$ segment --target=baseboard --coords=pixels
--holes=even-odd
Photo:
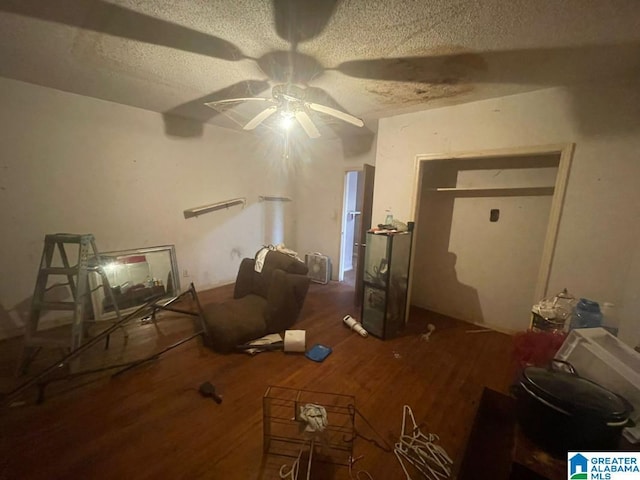
[[[489,329],[501,333],[509,335],[513,335],[519,331],[513,330],[497,326],[488,322],[471,320],[467,319],[459,318],[453,316],[447,313],[440,311],[429,306],[425,306],[416,304],[412,304],[411,306],[425,310],[431,311],[431,312],[458,320],[475,325],[484,329]]]

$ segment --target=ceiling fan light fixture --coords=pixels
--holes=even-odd
[[[282,117],[282,118],[280,121],[280,126],[286,130],[289,130],[293,124],[293,117]]]
[[[281,112],[280,119],[280,126],[285,130],[289,130],[293,124],[295,117],[292,111],[290,110],[284,110]]]
[[[248,101],[255,102],[260,102],[268,106],[252,118],[242,129],[247,130],[253,130],[277,112],[280,116],[276,118],[276,123],[284,130],[289,130],[293,123],[297,122],[308,136],[313,139],[322,136],[309,114],[313,111],[330,116],[359,127],[363,127],[364,123],[361,119],[335,108],[313,102],[308,101],[306,97],[306,90],[302,87],[290,84],[279,84],[272,87],[272,98],[250,97],[220,100],[204,103],[209,107],[216,109],[221,105]]]

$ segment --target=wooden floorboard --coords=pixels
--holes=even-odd
[[[360,434],[393,444],[400,434],[403,405],[410,405],[423,430],[439,434],[441,443],[454,460],[459,461],[483,386],[507,393],[512,378],[511,337],[501,333],[465,333],[478,327],[413,307],[407,329],[400,338],[384,341],[371,337],[363,338],[346,328],[341,320],[346,313],[360,318],[352,303],[353,290],[349,285],[332,282],[328,285],[312,284],[297,328],[307,330],[307,346],[322,342],[334,351],[323,363],[315,363],[298,354],[266,352],[252,357],[244,353],[220,355],[203,346],[199,337],[164,354],[159,359],[112,378],[107,373],[79,381],[50,384],[44,404],[34,406],[35,392],[25,394],[26,405],[0,410],[0,479],[53,479],[58,478],[125,479],[277,479],[280,466],[293,460],[285,457],[263,456],[262,427],[262,397],[269,385],[275,385],[355,396],[357,409],[373,427],[374,432],[361,417],[355,420]],[[143,357],[194,332],[192,318],[164,312],[159,318],[158,327],[132,322],[127,345],[115,334],[108,351],[101,345],[87,354],[86,366]],[[360,438],[354,441],[354,454],[361,457],[354,469],[369,471],[375,480],[405,478],[395,456]],[[5,393],[18,384],[13,375],[20,347],[18,339],[0,342],[0,386]],[[311,478],[350,479],[347,467],[316,467]],[[231,298],[231,286],[198,293],[201,303],[220,301]],[[224,399],[221,405],[199,395],[198,386],[206,380],[214,384]],[[55,359],[56,352],[44,352],[33,368],[40,368]],[[427,342],[421,338],[429,322],[437,327]]]

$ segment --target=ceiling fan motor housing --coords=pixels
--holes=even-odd
[[[298,86],[291,84],[277,84],[272,89],[272,97],[278,101],[297,102],[303,102],[305,99],[305,90]]]

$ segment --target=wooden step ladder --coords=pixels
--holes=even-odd
[[[72,352],[81,346],[87,333],[86,305],[90,301],[89,272],[95,272],[100,275],[102,282],[101,286],[114,305],[116,316],[115,322],[119,322],[121,316],[106,274],[101,264],[93,234],[49,234],[45,236],[44,246],[29,314],[29,318],[25,327],[25,340],[21,359],[18,366],[17,375],[24,374],[39,351],[43,348],[59,348],[68,352]],[[40,318],[44,313],[55,310],[72,311],[70,338],[57,336],[50,331],[39,329]],[[61,301],[47,298],[47,292],[60,287],[68,289],[66,293],[70,292],[71,301]],[[67,244],[78,245],[77,263],[71,264],[65,248]],[[55,278],[66,277],[66,282],[56,282]],[[55,258],[56,248],[60,258]]]

